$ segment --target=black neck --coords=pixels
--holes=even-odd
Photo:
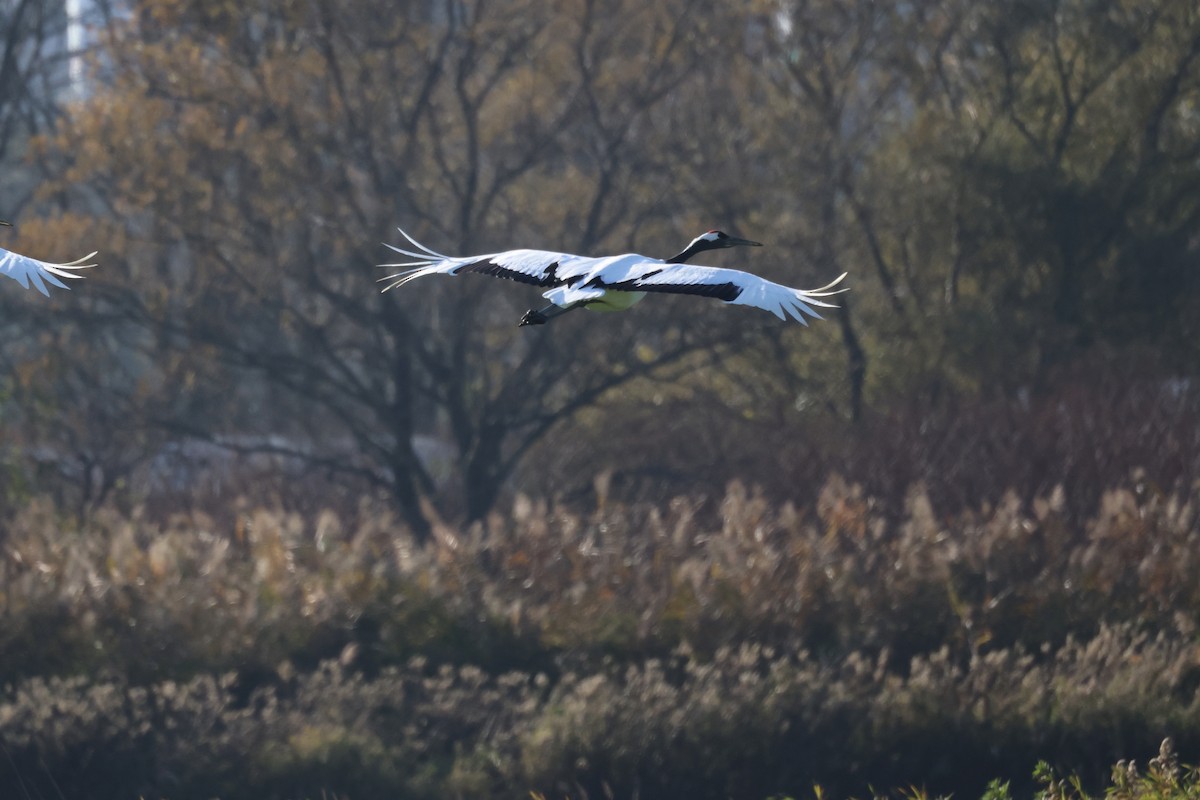
[[[676,255],[666,260],[666,263],[683,263],[698,253],[711,248],[705,246],[708,242],[700,241],[701,242],[693,241],[689,246]]]

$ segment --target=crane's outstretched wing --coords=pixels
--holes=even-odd
[[[483,255],[460,257],[449,257],[431,250],[400,229],[401,234],[415,247],[416,251],[385,245],[396,252],[414,259],[410,261],[379,265],[386,268],[406,267],[410,268],[379,279],[390,282],[382,291],[388,291],[421,277],[432,274],[447,274],[480,273],[541,287],[552,287],[573,281],[581,276],[582,270],[573,264],[578,261],[578,256],[550,251],[522,249]]]
[[[70,288],[57,278],[80,279],[82,275],[74,274],[73,270],[92,268],[94,264],[83,264],[98,254],[95,252],[74,261],[65,263],[49,263],[8,251],[0,248],[0,273],[21,283],[22,287],[28,289],[31,284],[44,295],[50,296],[45,283],[64,289]]]
[[[788,315],[807,325],[806,316],[821,319],[814,307],[837,307],[821,299],[847,290],[833,288],[846,277],[845,273],[824,287],[812,290],[799,290],[784,286],[743,271],[678,263],[670,263],[633,254],[598,259],[547,251],[522,249],[484,255],[454,258],[432,251],[401,230],[401,234],[417,249],[412,250],[386,245],[393,250],[415,260],[380,266],[405,269],[381,279],[389,282],[384,292],[426,275],[472,272],[495,276],[550,289],[542,295],[559,306],[567,307],[599,300],[609,291],[689,294],[716,298],[732,304],[750,305],[770,311],[782,320]]]
[[[653,269],[640,276],[614,283],[604,282],[605,288],[623,291],[657,292],[696,295],[716,298],[731,304],[749,305],[770,311],[781,319],[786,319],[785,312],[803,324],[808,324],[804,315],[821,320],[820,315],[812,306],[834,308],[838,306],[820,299],[844,292],[848,288],[832,289],[846,277],[844,273],[825,286],[811,290],[800,290],[781,285],[744,271],[687,264],[672,264]]]

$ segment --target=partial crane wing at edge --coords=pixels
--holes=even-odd
[[[73,279],[82,279],[82,275],[75,274],[73,270],[90,269],[97,265],[85,263],[96,256],[98,252],[93,252],[75,261],[60,263],[45,262],[5,250],[0,250],[0,273],[17,281],[27,290],[31,284],[46,297],[50,295],[45,283],[59,288],[70,289],[58,278]]]

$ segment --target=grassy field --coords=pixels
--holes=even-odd
[[[198,514],[157,522],[108,510],[78,524],[46,504],[32,503],[7,527],[0,671],[0,787],[12,797],[529,797],[767,797],[914,792],[962,797],[1040,792],[1056,797],[1108,791],[1131,797],[1196,793],[1190,772],[1111,770],[1121,758],[1145,762],[1170,735],[1185,758],[1200,745],[1200,647],[1196,642],[1200,540],[1195,493],[1162,494],[1135,481],[1108,491],[1090,515],[1074,516],[1062,492],[941,516],[919,486],[911,488],[903,513],[887,514],[859,488],[832,477],[812,509],[773,503],[735,483],[717,504],[679,499],[663,506],[614,504],[580,514],[519,497],[509,512],[466,530],[438,529],[435,546],[418,549],[386,510],[364,505],[352,519],[239,506],[228,529]]]

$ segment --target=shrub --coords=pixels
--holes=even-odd
[[[1025,775],[1039,757],[1076,771],[1095,786],[1112,762],[1169,733],[1186,749],[1200,744],[1200,657],[1194,643],[1200,591],[1193,579],[1199,546],[1194,494],[1110,489],[1090,520],[1075,521],[1061,490],[1027,501],[1012,492],[998,504],[954,515],[941,514],[920,485],[910,488],[902,515],[887,513],[861,488],[832,477],[812,509],[777,503],[732,483],[713,522],[698,502],[680,498],[666,507],[611,504],[583,514],[520,498],[510,514],[466,530],[438,529],[436,546],[419,550],[386,513],[365,510],[354,521],[240,508],[232,531],[222,532],[201,515],[158,522],[108,511],[75,526],[42,503],[30,504],[8,529],[3,615],[0,793],[105,797],[528,796],[760,797],[806,793],[815,781],[836,795],[907,785],[971,795],[999,774],[1018,790],[1033,790]]]
[[[565,673],[556,680],[517,671],[493,676],[472,667],[434,667],[418,659],[367,678],[334,662],[256,690],[240,702],[232,675],[137,687],[118,681],[32,679],[10,688],[0,708],[0,741],[8,757],[0,767],[0,787],[14,797],[22,785],[36,796],[128,797],[132,795],[223,798],[526,796],[531,788],[549,797],[626,796],[709,798],[799,795],[816,782],[837,797],[877,787],[923,785],[936,792],[980,793],[991,775],[1020,776],[1049,751],[1059,763],[1080,765],[1085,778],[1096,783],[1116,754],[1136,752],[1167,729],[1194,747],[1200,743],[1200,702],[1179,681],[1196,660],[1196,645],[1177,636],[1149,637],[1121,627],[1104,629],[1090,642],[1069,642],[1052,658],[1041,660],[1019,650],[1003,650],[956,665],[945,651],[914,659],[903,674],[858,653],[836,661],[754,647],[723,649],[704,661],[682,652],[641,665]]]

